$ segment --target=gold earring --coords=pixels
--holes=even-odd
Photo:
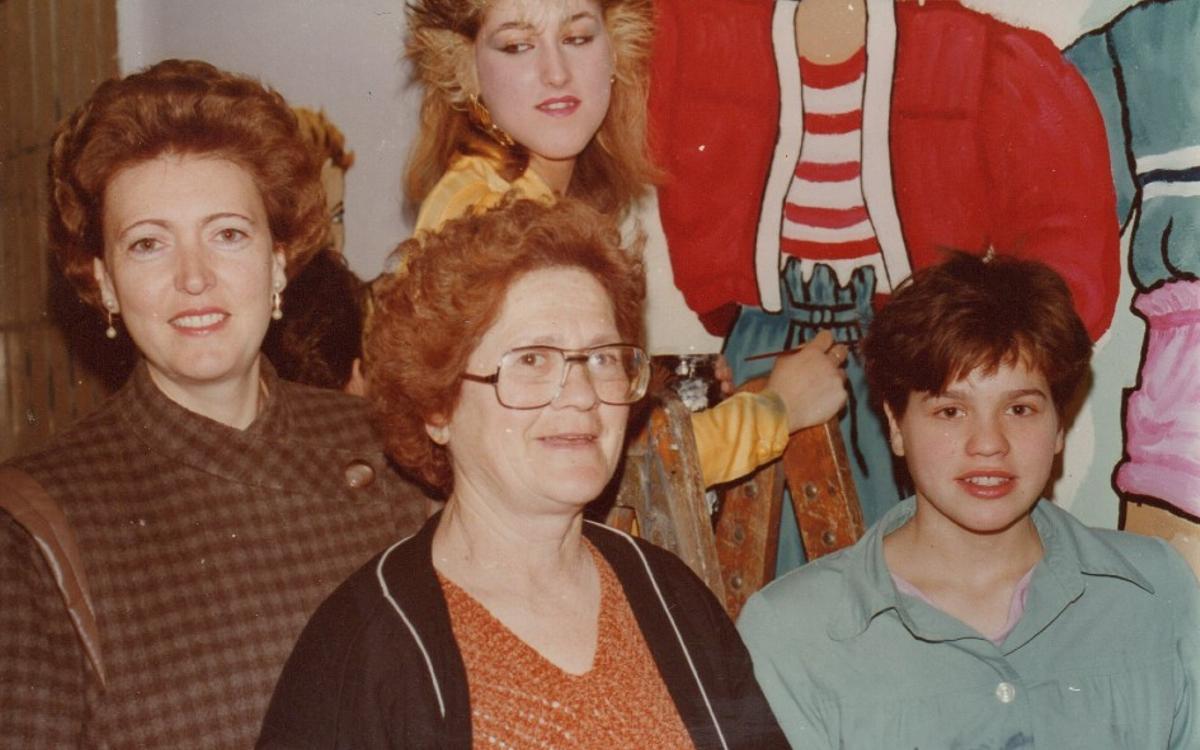
[[[493,121],[489,110],[480,100],[478,94],[471,94],[468,98],[468,114],[470,119],[484,132],[505,148],[511,148],[516,145],[511,136]]]
[[[283,317],[281,294],[280,290],[275,290],[272,295],[272,307],[271,318],[276,321],[281,320]]]

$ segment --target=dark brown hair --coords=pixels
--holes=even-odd
[[[362,347],[365,285],[347,266],[342,254],[327,248],[318,253],[289,283],[282,299],[283,318],[270,326],[261,349],[271,361],[280,377],[292,381],[323,388],[343,389],[351,377],[354,360],[361,357]]]
[[[290,276],[321,246],[327,227],[319,164],[298,130],[296,118],[282,97],[251,78],[228,73],[202,61],[167,60],[126,78],[106,81],[72,114],[57,127],[48,164],[51,203],[48,219],[49,249],[82,299],[95,307],[100,307],[100,294],[93,275],[93,258],[103,258],[102,214],[105,188],[119,170],[167,154],[214,156],[234,162],[250,173],[263,200],[273,241],[284,246]]]
[[[954,251],[945,262],[919,271],[895,292],[872,323],[864,342],[867,378],[872,399],[878,407],[886,404],[896,416],[903,414],[913,393],[941,393],[951,384],[978,368],[993,372],[1001,365],[1021,362],[1047,379],[1055,407],[1060,415],[1087,374],[1091,355],[1091,341],[1072,303],[1071,293],[1060,275],[1042,263],[998,255],[983,257]]]
[[[370,396],[389,453],[396,462],[436,490],[449,495],[453,486],[448,449],[433,442],[425,432],[425,423],[452,414],[457,403],[467,360],[499,313],[510,285],[528,272],[548,268],[579,268],[591,274],[604,288],[612,302],[616,326],[624,342],[640,344],[645,290],[639,240],[631,250],[623,249],[616,223],[581,202],[565,199],[551,206],[533,200],[507,200],[493,210],[448,221],[438,232],[424,233],[402,244],[398,251],[407,258],[404,271],[383,277],[375,283],[374,310],[365,345],[366,377]]]

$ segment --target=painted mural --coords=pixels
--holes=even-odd
[[[747,361],[754,354],[794,347],[824,327],[852,345],[870,325],[873,307],[914,270],[937,261],[946,248],[1010,254],[1045,261],[1065,277],[1093,341],[1106,336],[1128,272],[1137,293],[1133,308],[1148,324],[1138,382],[1126,404],[1124,459],[1114,481],[1122,492],[1152,497],[1194,515],[1200,512],[1200,401],[1200,313],[1200,62],[1197,0],[1044,3],[935,0],[780,0],[772,2],[661,0],[651,105],[658,157],[670,177],[658,192],[658,207],[675,285],[711,334],[723,337],[725,353],[738,380],[759,375],[771,362]],[[900,497],[882,427],[868,405],[861,365],[854,355],[848,365],[851,400],[841,425],[868,524]],[[1122,396],[1109,378],[1098,378],[1089,397],[1094,410],[1114,415]],[[1121,229],[1132,231],[1128,270],[1123,269]],[[1091,473],[1113,470],[1093,462]]]
[[[1132,306],[1147,325],[1136,387],[1125,395],[1125,456],[1115,474],[1115,484],[1124,493],[1169,505],[1194,519],[1200,517],[1200,359],[1200,189],[1200,6],[1195,0],[1169,0],[1138,5],[1073,43],[1066,53],[1086,78],[1106,120],[1119,219],[1131,232],[1128,270],[1137,293]]]

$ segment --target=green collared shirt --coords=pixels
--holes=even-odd
[[[1069,749],[1196,750],[1200,745],[1200,589],[1185,561],[1160,540],[1108,530],[1090,529],[1044,499],[1035,506],[1032,516],[1045,553],[1033,573],[1022,618],[999,647],[957,619],[896,590],[883,556],[882,538],[912,517],[916,505],[911,498],[887,513],[855,546],[813,562],[770,585],[747,601],[737,625],[754,659],[755,674],[794,748],[965,750]]]

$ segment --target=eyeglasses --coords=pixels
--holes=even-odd
[[[512,349],[503,355],[494,374],[487,376],[464,373],[462,379],[494,385],[499,404],[511,409],[531,409],[546,406],[556,399],[566,381],[572,363],[583,363],[598,400],[606,404],[625,405],[636,402],[645,395],[650,375],[649,356],[638,346],[623,344],[608,344],[580,350],[567,350],[550,346],[531,346]]]

